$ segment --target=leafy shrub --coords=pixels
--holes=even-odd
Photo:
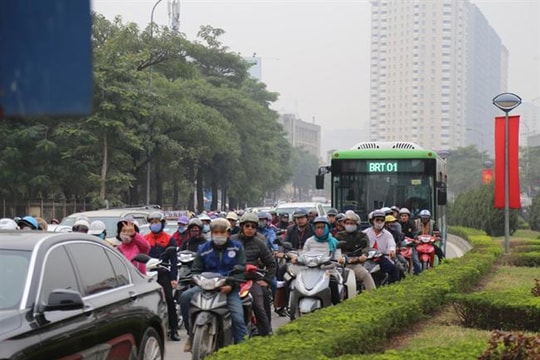
[[[525,290],[520,289],[512,290],[501,292],[486,291],[469,294],[452,294],[448,296],[452,303],[461,321],[463,326],[489,330],[494,329],[533,331],[540,331],[540,301],[536,298],[528,294]]]
[[[529,224],[532,230],[539,231],[540,229],[540,194],[533,199],[529,214]]]
[[[489,346],[479,358],[479,360],[515,359],[540,359],[540,335],[528,336],[521,334],[515,334],[499,331],[494,331],[489,342]]]
[[[504,213],[503,209],[497,209],[492,206],[494,202],[493,195],[494,190],[493,184],[480,186],[470,191],[460,194],[450,209],[448,220],[450,225],[461,226],[483,230],[490,236],[499,236],[504,235]],[[510,229],[514,230],[518,228],[519,218],[519,210],[510,209]]]
[[[532,295],[538,297],[540,296],[540,279],[535,279],[536,284],[535,285],[531,290]]]
[[[533,251],[531,252],[517,253],[513,253],[509,255],[505,262],[515,266],[534,267],[540,267],[540,251]]]

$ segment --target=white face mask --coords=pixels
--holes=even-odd
[[[375,222],[374,224],[374,228],[378,230],[382,230],[384,226],[384,222]]]
[[[227,239],[227,236],[215,235],[216,236],[212,236],[212,240],[216,245],[220,246],[226,243]]]
[[[357,231],[357,225],[352,225],[348,224],[350,225],[344,225],[345,230],[349,233],[351,233],[355,231],[356,229]]]
[[[129,244],[132,240],[131,236],[124,234],[120,234],[120,238],[124,244]]]

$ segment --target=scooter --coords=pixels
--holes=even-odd
[[[197,253],[187,250],[182,250],[177,253],[178,263],[178,279],[176,289],[174,289],[173,297],[175,302],[175,304],[178,320],[178,329],[180,329],[183,324],[183,319],[181,314],[180,301],[180,297],[183,292],[190,288],[192,283],[191,280],[192,276],[191,273],[191,269],[192,265]]]
[[[245,268],[246,270],[246,281],[241,284],[239,294],[242,301],[243,306],[245,323],[248,330],[248,336],[251,337],[259,335],[255,313],[253,310],[253,298],[250,292],[253,282],[264,279],[265,271],[266,270],[257,268],[256,266],[251,264],[247,264]]]
[[[233,343],[232,324],[231,315],[227,305],[227,295],[221,293],[220,288],[225,285],[227,281],[238,281],[237,279],[225,276],[218,273],[203,272],[203,273],[193,275],[192,279],[195,284],[201,287],[202,292],[195,294],[191,300],[191,304],[189,314],[192,326],[192,332],[193,336],[192,345],[192,359],[195,360],[203,359],[216,351]],[[237,273],[245,271],[244,266],[237,265],[232,272]]]
[[[343,296],[344,289],[342,276],[336,268],[336,264],[332,262],[330,256],[312,252],[307,252],[299,255],[296,261],[288,272],[294,277],[291,284],[289,307],[291,320],[303,315],[331,305],[330,276],[334,277],[338,284],[338,292]]]
[[[176,252],[176,247],[169,247],[161,254],[160,258],[153,258],[145,254],[138,254],[131,260],[143,263],[147,266],[146,267],[147,276],[157,279],[158,271],[162,270],[166,271],[170,271],[170,263],[166,262],[164,259],[168,258],[171,254]]]
[[[419,243],[416,248],[422,268],[422,271],[433,267],[435,260],[435,249],[434,244],[437,240],[437,238],[433,236],[429,235],[419,235],[417,236]]]
[[[413,238],[405,237],[403,241],[399,245],[397,252],[397,256],[403,258],[399,261],[404,261],[407,265],[406,264],[407,273],[412,274],[414,273],[413,254],[413,249],[416,245],[416,241]]]
[[[369,249],[367,255],[367,259],[363,264],[366,269],[371,275],[374,281],[377,288],[384,285],[388,284],[389,277],[387,273],[381,271],[380,261],[385,255],[381,252],[375,249]]]

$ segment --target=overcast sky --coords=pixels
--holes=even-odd
[[[249,57],[254,53],[262,57],[262,81],[268,85],[269,90],[280,93],[279,101],[272,107],[282,113],[293,113],[306,121],[316,121],[325,130],[342,128],[366,130],[369,111],[370,4],[368,0],[328,1],[263,1],[255,0],[233,1],[208,0],[181,1],[180,30],[192,41],[201,25],[210,25],[227,31],[221,41],[233,51]],[[477,5],[509,50],[509,91],[514,92],[527,101],[540,97],[540,0],[471,0]],[[135,22],[143,29],[150,21],[151,10],[156,1],[149,0],[92,0],[92,9],[110,19],[120,14],[125,22]],[[159,25],[170,25],[167,10],[167,0],[163,0],[157,5],[153,20]]]

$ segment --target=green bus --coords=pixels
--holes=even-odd
[[[330,166],[320,167],[316,179],[316,189],[323,189],[325,174],[331,173],[331,198],[332,204],[340,213],[351,209],[359,215],[366,226],[368,214],[373,210],[395,205],[401,208],[405,207],[409,209],[413,219],[421,209],[428,209],[439,227],[445,246],[447,224],[446,219],[446,211],[447,167],[445,158],[446,152],[437,152],[422,148],[418,145],[410,142],[364,142],[356,144],[352,149],[333,151]]]

